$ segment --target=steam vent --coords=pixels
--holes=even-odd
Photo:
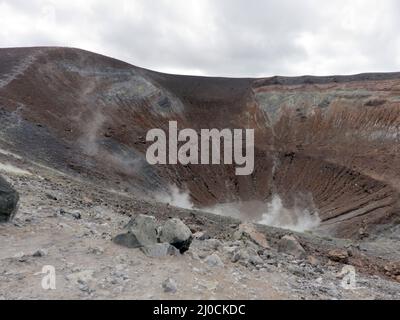
[[[0,49],[0,139],[2,147],[11,149],[23,158],[80,179],[100,184],[106,183],[108,188],[120,192],[150,197],[156,192],[167,192],[172,185],[188,193],[190,202],[197,208],[210,208],[226,204],[239,204],[246,208],[241,213],[253,221],[262,221],[263,206],[269,207],[276,198],[287,212],[305,211],[317,213],[320,220],[318,232],[340,238],[358,238],[361,231],[369,232],[395,221],[399,214],[400,168],[400,74],[365,74],[350,76],[242,79],[215,78],[169,75],[147,70],[96,54],[75,49],[55,48]],[[150,143],[146,141],[146,133],[155,127],[168,131],[168,121],[177,121],[180,129],[229,128],[255,129],[255,170],[251,176],[236,176],[234,165],[166,165],[150,166],[146,161],[145,155]]]

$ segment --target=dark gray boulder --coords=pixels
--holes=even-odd
[[[169,255],[176,255],[180,253],[182,254],[188,250],[191,244],[193,237],[191,230],[179,219],[170,219],[163,225],[159,227],[155,217],[146,215],[138,215],[130,221],[128,225],[125,228],[125,232],[116,236],[113,240],[116,244],[130,248],[141,248],[143,253],[150,257],[161,257]]]
[[[193,237],[191,230],[179,219],[170,219],[161,227],[159,235],[159,239],[161,243],[168,243],[172,245],[180,251],[181,254],[187,251],[192,243]]]
[[[127,232],[119,235],[114,238],[114,242],[119,245],[124,246],[130,248],[140,248],[145,246],[149,246],[153,245],[157,243],[157,226],[155,217],[144,215],[139,215],[132,219],[126,227]]]
[[[12,220],[15,215],[17,211],[19,196],[18,192],[12,188],[12,187],[5,179],[0,176],[0,223],[8,222]]]

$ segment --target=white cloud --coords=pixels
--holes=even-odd
[[[400,36],[399,29],[400,3],[395,0],[333,0],[329,1],[311,0],[271,0],[267,1],[245,0],[112,0],[89,0],[85,1],[71,0],[0,0],[0,47],[46,45],[73,46],[109,55],[140,66],[167,72],[206,75],[235,76],[252,76],[318,74],[344,74],[375,71],[400,71]]]

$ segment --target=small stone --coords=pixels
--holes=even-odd
[[[169,293],[176,293],[178,289],[177,290],[177,285],[175,280],[171,278],[169,278],[163,282],[162,285],[164,292]]]
[[[173,246],[167,243],[160,243],[158,244],[145,246],[139,249],[147,256],[153,258],[158,258],[165,257],[171,255],[171,256],[175,256],[180,254],[178,250]]]
[[[206,262],[208,266],[213,267],[223,267],[224,265],[224,264],[221,259],[217,254],[213,254],[207,257],[206,256],[205,262]]]
[[[198,286],[200,290],[201,289],[207,289],[205,290],[213,291],[217,289],[219,285],[220,284],[216,281],[210,281],[204,280],[200,282]]]
[[[257,255],[253,255],[249,258],[249,262],[252,264],[256,266],[259,265],[261,265],[265,262]]]
[[[255,243],[255,242],[247,240],[247,241],[244,242],[244,244],[246,247],[248,249],[256,252],[261,251],[263,250],[261,249],[260,251],[260,246]]]
[[[82,218],[81,213],[76,211],[75,212],[71,212],[71,216],[76,220],[81,220]]]
[[[74,283],[78,284],[87,283],[92,280],[93,280],[94,271],[92,270],[83,270],[85,271],[76,272],[67,276],[66,277],[67,280]]]
[[[238,251],[238,248],[234,246],[225,246],[222,248],[223,252],[224,252],[229,255],[233,255],[234,253]]]
[[[68,215],[72,217],[76,220],[80,220],[82,217],[80,212],[78,211],[76,211],[68,212],[63,209],[59,209],[61,210],[59,211],[61,215]]]
[[[44,249],[39,249],[33,253],[32,256],[35,257],[44,257],[48,255],[48,251]]]
[[[306,252],[296,238],[292,236],[286,235],[279,241],[278,246],[278,251],[284,253],[291,255],[298,259],[300,259],[305,258],[306,254]]]
[[[320,261],[316,258],[315,257],[310,255],[310,256],[307,257],[307,260],[310,265],[314,266],[318,266],[320,263]]]
[[[348,251],[347,250],[339,249],[336,249],[329,251],[328,254],[329,259],[335,262],[344,263],[344,264],[348,263],[349,255]]]
[[[384,266],[384,270],[385,270],[387,275],[392,276],[399,276],[400,274],[400,262],[395,262],[388,264]]]
[[[20,252],[16,254],[16,256],[15,254],[13,258],[17,260],[19,262],[26,262],[28,258],[24,253],[25,252]]]
[[[104,249],[100,247],[91,247],[88,249],[88,253],[91,254],[98,255],[102,255],[104,253]]]
[[[196,232],[193,236],[194,239],[201,240],[205,240],[210,239],[210,236],[205,232]]]
[[[231,260],[234,263],[239,262],[239,261],[247,263],[249,260],[251,255],[252,256],[253,256],[257,254],[256,251],[246,248],[248,249],[242,249],[234,253],[234,254]]]
[[[392,270],[392,266],[390,265],[385,265],[384,268],[385,271],[390,272]]]
[[[369,237],[369,233],[367,231],[364,227],[361,227],[361,229],[360,227],[358,231],[359,235],[359,236],[361,240]]]
[[[56,197],[53,195],[48,193],[47,192],[46,197],[51,200],[56,201],[58,200],[57,197]]]

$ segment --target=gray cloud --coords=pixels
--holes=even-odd
[[[73,46],[109,55],[139,66],[166,72],[205,75],[236,76],[254,76],[316,74],[344,74],[375,71],[400,71],[400,3],[395,0],[333,0],[328,2],[317,0],[271,0],[267,1],[255,0],[122,0],[107,1],[103,0],[71,1],[63,0],[0,0],[0,43],[2,47],[44,45]]]

